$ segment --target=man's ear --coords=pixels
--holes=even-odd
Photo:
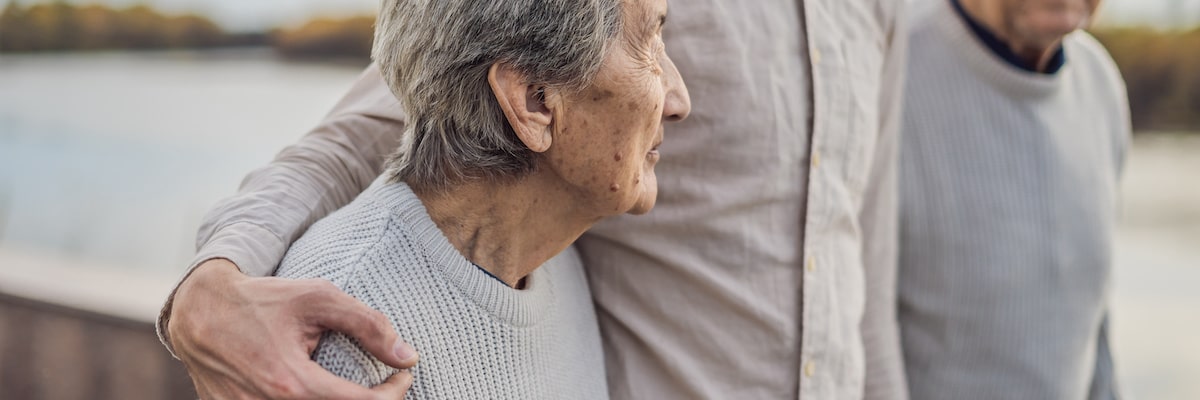
[[[544,152],[551,147],[552,137],[550,126],[553,120],[553,113],[545,103],[545,87],[530,85],[523,74],[505,63],[494,63],[489,70],[488,79],[491,88],[510,125],[520,140],[530,149],[536,152]]]

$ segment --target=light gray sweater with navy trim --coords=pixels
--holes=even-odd
[[[1066,64],[1055,74],[1034,74],[1011,66],[982,45],[945,0],[936,0],[913,19],[901,156],[901,240],[899,286],[899,313],[907,375],[912,399],[1109,399],[1117,396],[1108,344],[1107,311],[1118,180],[1130,134],[1129,115],[1124,86],[1111,58],[1094,38],[1081,31],[1068,35],[1063,42]]]
[[[523,290],[513,289],[494,279],[465,259],[436,227],[421,202],[404,183],[389,184],[381,179],[347,206],[313,225],[289,250],[276,274],[282,278],[325,278],[346,292],[387,315],[403,339],[413,345],[421,355],[407,399],[608,399],[598,325],[581,262],[572,247],[529,274]],[[312,357],[334,374],[368,386],[379,384],[394,372],[341,334],[326,334]]]

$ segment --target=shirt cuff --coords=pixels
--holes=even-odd
[[[198,251],[183,276],[175,286],[165,301],[156,323],[156,329],[159,339],[173,357],[179,359],[170,341],[167,327],[171,314],[174,298],[181,284],[204,262],[215,259],[227,259],[237,266],[243,274],[253,277],[265,277],[273,274],[284,254],[287,248],[287,243],[272,232],[256,224],[243,222],[229,225],[216,232]]]

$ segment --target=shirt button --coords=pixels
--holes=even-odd
[[[819,152],[814,150],[812,154],[811,160],[811,164],[813,168],[815,168],[819,167],[821,159],[820,154]]]
[[[821,60],[821,54],[819,50],[815,47],[812,47],[810,52],[813,64],[819,64]]]
[[[815,368],[816,368],[814,363],[810,361],[805,365],[804,369],[804,373],[807,377],[811,377],[814,376],[815,372]]]
[[[811,256],[810,256],[807,261],[807,270],[810,272],[814,272],[816,268],[816,262],[815,257]]]

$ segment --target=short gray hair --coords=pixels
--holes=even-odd
[[[519,178],[535,170],[534,153],[517,137],[496,100],[487,79],[491,65],[503,61],[525,75],[530,83],[569,90],[579,90],[591,83],[622,23],[620,0],[383,0],[377,23],[372,55],[388,85],[403,105],[409,120],[402,145],[388,163],[390,179],[434,191],[464,180]]]

